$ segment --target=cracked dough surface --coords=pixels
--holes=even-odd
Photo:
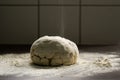
[[[69,65],[77,63],[78,58],[79,56],[79,52],[77,47],[75,43],[67,39],[57,36],[44,36],[40,38],[33,43],[30,50],[31,55],[31,59],[33,62],[34,63],[40,65],[54,66],[65,65]]]

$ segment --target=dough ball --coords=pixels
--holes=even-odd
[[[78,62],[77,61],[79,56],[79,51],[75,43],[67,39],[57,36],[44,36],[40,38],[33,43],[30,50],[31,55],[31,59],[33,62],[34,63],[39,65],[52,66],[68,65],[74,64]]]

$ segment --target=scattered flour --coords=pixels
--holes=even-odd
[[[107,55],[109,54],[97,53],[89,53],[84,52],[80,53],[80,58],[78,63],[70,66],[51,67],[42,66],[34,65],[31,63],[30,57],[30,53],[14,54],[12,53],[0,55],[0,75],[9,75],[16,74],[18,76],[28,75],[35,76],[43,76],[48,77],[63,76],[61,77],[68,76],[79,76],[84,77],[93,75],[99,73],[104,73],[114,71],[120,70],[120,59],[119,55],[115,54],[111,54]]]

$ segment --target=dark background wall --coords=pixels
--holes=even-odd
[[[0,0],[0,44],[30,44],[35,40],[40,37],[46,35],[50,35],[61,36],[69,39],[77,43],[78,44],[83,44],[81,45],[88,44],[86,45],[107,44],[114,44],[119,43],[120,39],[119,35],[120,33],[119,31],[120,29],[120,2],[119,0]]]

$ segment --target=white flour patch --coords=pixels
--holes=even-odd
[[[115,53],[111,54],[107,55],[109,54],[97,53],[89,53],[84,52],[80,53],[80,58],[78,63],[70,66],[51,67],[39,66],[31,64],[30,55],[30,53],[16,54],[9,53],[9,54],[0,55],[0,75],[10,75],[15,74],[19,76],[27,75],[36,76],[52,77],[59,76],[63,76],[61,77],[68,76],[79,76],[83,77],[90,76],[100,73],[104,73],[109,72],[116,71],[120,70],[120,59],[119,55],[118,55]]]

